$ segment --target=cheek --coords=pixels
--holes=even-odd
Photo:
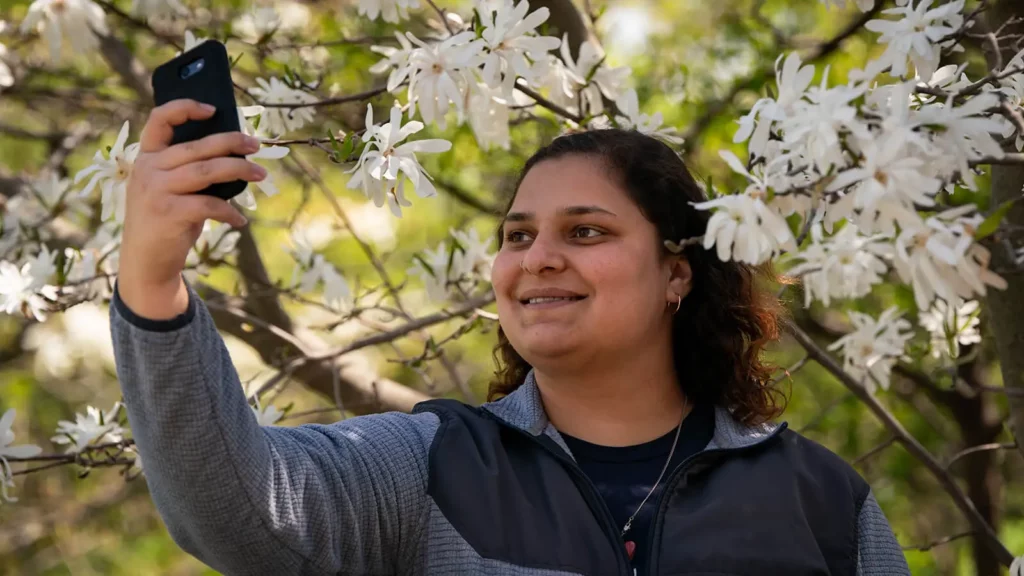
[[[499,250],[492,264],[491,278],[491,282],[498,300],[506,298],[513,286],[516,275],[519,271],[519,259],[507,251],[501,251]]]

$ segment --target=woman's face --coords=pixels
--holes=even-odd
[[[660,258],[658,232],[598,160],[583,156],[569,156],[537,163],[523,179],[502,229],[504,242],[494,261],[492,276],[501,326],[512,345],[531,365],[541,367],[549,358],[585,363],[633,353],[658,332],[670,332],[670,318],[666,311],[670,276],[669,260]],[[554,301],[527,301],[532,296],[561,298]]]

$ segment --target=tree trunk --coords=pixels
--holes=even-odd
[[[1018,267],[1006,246],[1009,242],[1000,242],[1000,237],[995,237],[990,245],[993,253],[992,269],[1003,270],[1002,274],[1009,284],[1006,290],[990,290],[986,299],[986,305],[990,324],[1000,362],[1004,385],[1012,391],[1024,394],[1024,325],[1021,321],[1024,317],[1024,275],[1019,272],[1009,273],[1004,271]],[[991,205],[994,208],[1009,200],[1020,197],[1024,186],[1024,167],[1014,165],[992,166]],[[999,0],[987,14],[988,29],[994,30],[1013,17],[1024,17],[1024,3],[1019,0]],[[1024,397],[1010,394],[1008,401],[1010,408],[1010,426],[1020,452],[1024,456]],[[1024,227],[1024,202],[1016,202],[1007,215],[1003,223]],[[1015,54],[1009,46],[1003,45],[1001,61],[1005,64]],[[997,56],[988,48],[985,56],[990,66],[996,64]],[[1024,26],[1017,25],[1015,32],[1024,32]]]
[[[998,451],[988,450],[968,455],[957,463],[967,484],[967,493],[980,513],[994,530],[998,532],[1001,516],[1001,499],[1003,483],[998,464]],[[996,442],[1002,430],[1001,418],[994,398],[987,394],[977,394],[971,399],[955,391],[950,391],[947,404],[960,428],[965,448]],[[999,576],[1003,567],[998,558],[982,540],[974,539],[971,544],[976,576]],[[960,376],[970,384],[984,382],[983,365],[976,361],[959,366]]]

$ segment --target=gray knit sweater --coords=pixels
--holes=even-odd
[[[227,350],[202,300],[190,288],[190,311],[172,323],[155,326],[139,320],[115,297],[110,316],[116,363],[132,431],[145,465],[145,474],[152,497],[173,538],[183,549],[219,571],[230,575],[425,574],[493,574],[511,576],[565,575],[569,572],[526,568],[480,557],[452,526],[427,494],[429,450],[440,420],[434,413],[392,413],[350,418],[333,424],[290,427],[259,427],[249,407]],[[861,509],[857,530],[858,575],[909,575],[903,555],[874,496],[869,496]],[[554,427],[547,421],[532,374],[525,384],[509,397],[484,407],[514,427],[550,436],[564,447]],[[754,444],[771,430],[745,428],[720,409],[716,415],[716,431],[707,449]]]

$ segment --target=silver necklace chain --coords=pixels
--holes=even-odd
[[[683,422],[687,414],[688,398],[684,402],[682,414],[679,424],[677,426],[675,436],[667,459],[655,483],[634,512],[628,519],[623,528],[621,534],[623,538],[630,529],[634,520],[644,505],[658,487],[673,458],[680,434]]]

